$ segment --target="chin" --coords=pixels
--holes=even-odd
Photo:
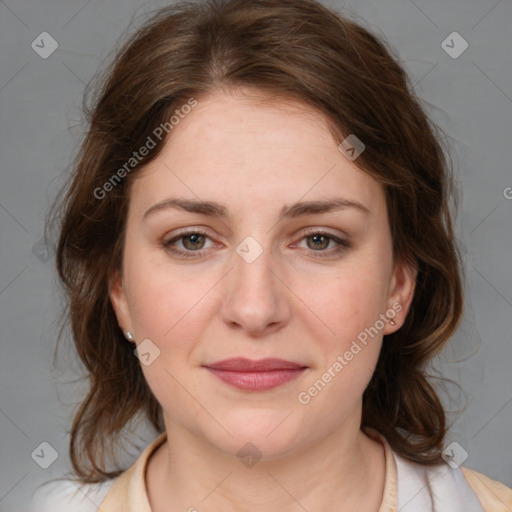
[[[290,414],[292,408],[288,409],[256,410],[252,409],[241,410],[225,416],[222,424],[233,437],[226,435],[213,442],[219,449],[240,458],[247,451],[249,456],[260,457],[267,459],[277,459],[284,456],[294,449],[301,432],[300,426],[296,422],[298,418],[292,418],[295,414]]]

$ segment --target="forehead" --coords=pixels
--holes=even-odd
[[[225,202],[251,200],[253,208],[270,202],[276,210],[301,198],[308,200],[339,195],[378,207],[383,200],[381,185],[340,153],[323,115],[306,105],[293,100],[272,100],[265,96],[260,96],[218,91],[203,100],[173,128],[160,154],[139,173],[134,184],[135,191],[142,189],[148,201],[158,202],[170,194]]]
[[[320,155],[316,153],[319,139],[330,145],[335,143],[329,131],[324,117],[307,105],[290,98],[270,98],[266,95],[262,96],[254,92],[226,91],[218,91],[201,100],[192,112],[183,119],[168,141],[167,148],[172,151],[178,147],[183,151],[200,146],[204,150],[195,157],[224,161],[247,160],[247,156],[258,154],[267,162],[274,157],[278,163],[285,155],[289,157],[300,148],[301,153],[311,153],[316,159]]]

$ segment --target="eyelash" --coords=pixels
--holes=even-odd
[[[325,258],[340,254],[346,251],[352,245],[347,241],[339,238],[326,231],[320,230],[311,230],[303,234],[301,240],[316,235],[324,236],[339,245],[329,251],[325,250],[313,251],[315,250],[310,250],[314,255],[315,258]],[[178,236],[166,241],[162,244],[164,249],[178,256],[188,258],[201,257],[206,249],[194,251],[178,249],[172,246],[172,244],[181,239],[193,234],[201,235],[210,238],[207,232],[200,229],[195,229],[187,231],[181,232]]]

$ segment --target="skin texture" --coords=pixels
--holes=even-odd
[[[362,395],[374,371],[384,335],[401,327],[414,294],[414,271],[394,262],[383,186],[351,162],[338,149],[321,115],[298,103],[280,101],[266,104],[250,93],[218,91],[203,100],[172,131],[161,154],[137,175],[131,187],[122,273],[112,278],[111,299],[121,328],[132,333],[137,344],[148,338],[161,353],[143,372],[163,410],[168,439],[149,461],[146,482],[153,512],[180,510],[214,511],[299,510],[298,501],[306,510],[346,510],[377,511],[382,497],[385,469],[382,446],[360,431]],[[309,368],[299,378],[269,391],[241,391],[220,381],[201,365],[232,357],[260,358],[275,357],[297,362]],[[366,345],[306,406],[297,400],[298,393],[307,390],[348,349],[360,333],[398,302],[402,310]],[[350,208],[277,221],[281,207],[300,201],[326,200],[337,196],[360,202],[370,210],[366,213]],[[223,219],[173,208],[161,209],[143,218],[147,209],[171,197],[216,201],[227,207],[229,215]],[[171,253],[163,244],[182,234],[183,228],[200,228],[208,233],[190,259]],[[248,235],[254,238],[264,251],[249,264],[235,250]],[[235,455],[248,441],[257,447],[263,457],[249,469]],[[351,246],[335,254],[337,242],[315,238],[308,228],[315,228],[349,242]],[[180,238],[170,246],[193,254],[192,241]]]

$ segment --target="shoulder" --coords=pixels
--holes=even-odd
[[[463,467],[461,469],[465,478],[473,490],[477,495],[485,511],[494,512],[509,512],[512,508],[512,489],[500,482],[492,479],[476,471]]]
[[[512,489],[479,473],[464,467],[452,467],[447,464],[441,464],[434,466],[425,466],[412,462],[394,454],[397,466],[399,509],[405,512],[421,509],[430,510],[445,510],[467,512],[510,512],[512,505]]]
[[[61,479],[48,482],[38,486],[32,495],[29,508],[29,512],[69,512],[71,509],[74,512],[97,512],[102,501],[113,483],[113,480],[109,480],[100,484],[80,484],[70,480]]]
[[[137,512],[150,511],[151,509],[148,498],[145,480],[148,462],[151,457],[155,452],[166,440],[167,436],[164,432],[151,442],[142,452],[133,465],[118,476],[109,490],[105,498],[101,503],[101,511],[106,512],[117,512],[137,509]]]

